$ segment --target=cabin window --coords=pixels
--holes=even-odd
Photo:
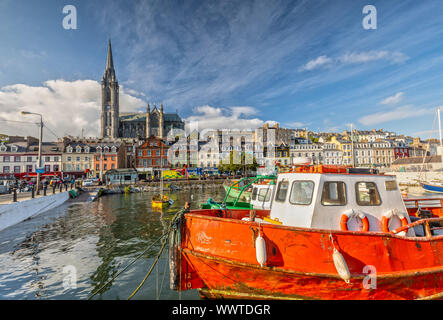
[[[339,206],[346,205],[346,186],[344,182],[337,182],[327,181],[329,182],[324,182],[321,201],[321,204],[325,206]]]
[[[254,188],[252,192],[252,200],[256,200],[257,198],[257,196],[258,188]]]
[[[271,194],[270,190],[268,189],[260,189],[258,196],[258,201],[264,202],[268,202],[270,200]]]
[[[314,182],[310,181],[294,181],[293,183],[289,200],[291,204],[300,205],[307,205],[311,204],[313,192],[314,190]]]
[[[285,201],[287,192],[288,191],[289,183],[288,181],[280,181],[278,185],[278,187],[275,199],[276,201],[281,202]]]
[[[356,185],[356,194],[357,204],[361,206],[377,206],[381,204],[381,200],[377,188],[376,184],[372,182],[357,182]]]

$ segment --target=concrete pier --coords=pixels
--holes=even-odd
[[[25,220],[29,218],[54,208],[60,205],[69,199],[69,195],[68,192],[58,192],[60,193],[50,194],[46,196],[42,196],[17,202],[9,202],[9,203],[0,205],[0,231],[18,223]]]

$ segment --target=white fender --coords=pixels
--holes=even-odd
[[[350,281],[351,276],[347,265],[345,260],[343,256],[339,251],[334,248],[333,257],[333,261],[336,269],[340,277],[347,283],[351,282]]]
[[[255,242],[256,252],[256,259],[262,268],[265,263],[267,258],[266,253],[266,243],[264,238],[260,235],[256,238]]]

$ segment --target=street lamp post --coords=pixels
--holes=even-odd
[[[38,167],[36,171],[37,171],[37,186],[36,190],[37,194],[39,194],[40,186],[40,170],[42,166],[42,161],[41,152],[42,148],[43,128],[43,123],[42,116],[41,114],[23,111],[20,113],[23,115],[30,115],[28,114],[36,115],[40,116],[39,131],[39,138],[38,157]]]

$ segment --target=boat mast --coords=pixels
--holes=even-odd
[[[163,167],[163,163],[162,159],[163,161],[162,148],[162,142],[160,142],[161,146],[160,159],[161,169],[160,167],[161,181],[161,186],[160,184],[161,192],[161,201],[163,201],[163,176],[162,172]]]
[[[440,116],[440,107],[437,108],[438,120],[439,129],[440,147],[440,152],[436,152],[438,153],[436,154],[440,153],[441,161],[442,167],[441,165],[440,171],[442,171],[443,167],[443,152],[442,135],[441,123]]]
[[[353,125],[351,122],[351,145],[352,161],[352,166],[354,169],[355,165],[354,151],[353,134]]]
[[[442,140],[442,132],[441,127],[440,112],[440,107],[438,107],[437,111],[438,117],[439,133],[440,142],[440,146],[443,147]]]

